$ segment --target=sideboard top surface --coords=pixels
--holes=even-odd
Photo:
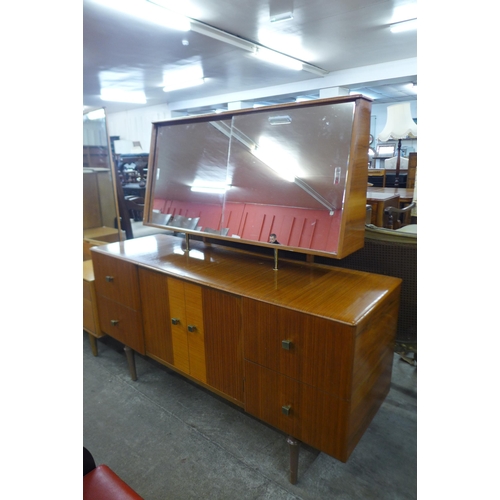
[[[335,320],[351,325],[357,325],[387,295],[400,286],[401,280],[392,277],[333,267],[279,260],[279,270],[273,270],[273,258],[227,248],[223,246],[190,240],[188,253],[185,239],[173,236],[159,234],[142,238],[128,240],[91,248],[92,253],[105,254],[176,277],[230,293]]]

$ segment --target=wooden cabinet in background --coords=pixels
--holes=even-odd
[[[191,239],[189,251],[184,240],[175,236],[156,235],[92,248],[98,307],[102,330],[134,350],[151,357],[242,407],[249,413],[289,435],[342,461],[347,460],[389,391],[401,279],[326,266],[284,261],[276,271],[271,258]]]

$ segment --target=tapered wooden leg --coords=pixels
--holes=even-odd
[[[290,484],[297,484],[298,472],[298,468],[299,448],[300,442],[294,438],[288,435],[287,440],[288,445],[289,443],[290,457]]]
[[[89,340],[92,352],[94,356],[97,356],[98,354],[97,339],[93,335],[89,333],[88,336],[89,336]]]
[[[130,347],[126,346],[124,348],[126,355],[129,368],[130,375],[132,380],[134,381],[138,380],[137,379],[135,360],[135,353]]]

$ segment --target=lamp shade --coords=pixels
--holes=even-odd
[[[381,141],[386,141],[390,139],[402,139],[408,137],[417,137],[417,126],[411,116],[410,103],[408,102],[388,106],[387,111],[387,122],[384,128],[377,138]]]

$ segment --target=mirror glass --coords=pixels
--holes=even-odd
[[[186,233],[207,234],[259,244],[279,244],[290,250],[309,250],[334,254],[338,252],[345,214],[348,173],[354,157],[350,148],[361,151],[362,164],[366,169],[369,128],[369,109],[366,122],[366,148],[357,148],[357,137],[353,140],[356,104],[352,98],[340,102],[312,106],[283,105],[243,112],[224,113],[220,115],[174,120],[154,124],[152,158],[148,182],[149,202],[145,222],[169,227],[173,229],[184,228]],[[366,195],[366,179],[364,179],[358,213],[363,231],[365,203],[361,198]],[[273,233],[276,237],[274,243],[270,237]]]
[[[100,109],[83,114],[83,234],[85,239],[89,239],[108,242],[120,241],[119,219],[117,215],[117,206],[116,193],[108,140],[105,109]]]

